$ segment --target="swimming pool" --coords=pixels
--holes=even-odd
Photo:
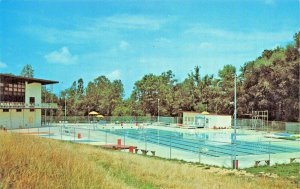
[[[300,152],[300,148],[293,147],[289,147],[272,144],[268,142],[237,140],[235,145],[232,142],[232,133],[224,132],[198,133],[196,134],[171,131],[154,129],[117,129],[115,130],[102,130],[100,131],[119,136],[123,136],[129,138],[137,140],[140,142],[145,142],[163,146],[171,147],[176,149],[194,153],[199,154],[199,153],[205,156],[214,157],[231,156],[235,154],[238,156],[254,155],[269,154],[285,153],[294,152]],[[236,136],[242,136],[245,134],[239,134]]]

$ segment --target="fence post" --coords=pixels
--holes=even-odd
[[[48,138],[50,138],[50,132],[51,130],[49,125],[48,129],[49,127],[49,131]]]
[[[199,140],[198,146],[199,150],[199,153],[198,151],[199,155],[199,163],[201,163],[201,152],[200,154],[201,147],[200,138]]]
[[[106,142],[107,145],[107,129],[105,130],[106,136],[105,140]]]
[[[231,141],[230,145],[231,149],[231,162],[230,160],[232,167],[232,169],[234,169],[233,165],[232,161],[233,163],[233,147],[232,138]]]
[[[76,136],[76,131],[74,127],[74,143],[75,141],[75,136],[76,138],[75,134]]]
[[[125,137],[126,139],[125,133],[124,131],[124,143],[123,141],[124,147],[126,143],[125,142]]]
[[[170,160],[172,157],[172,153],[171,155],[172,151],[172,139],[171,134],[169,139],[170,143]]]
[[[144,138],[145,146],[145,150],[147,150],[147,142],[145,130],[143,130],[144,134]]]
[[[269,151],[268,149],[269,155],[269,166],[271,166],[271,155],[270,151],[271,147],[270,145],[271,141],[269,139]]]

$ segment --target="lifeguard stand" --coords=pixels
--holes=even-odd
[[[252,111],[252,129],[257,130],[255,129],[259,129],[263,130],[267,128],[268,124],[268,111],[266,110],[264,111]]]

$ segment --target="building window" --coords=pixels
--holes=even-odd
[[[7,78],[0,78],[0,101],[5,102],[25,102],[25,82],[17,79]]]
[[[34,104],[35,102],[35,97],[30,97],[30,104]]]
[[[3,109],[3,112],[9,112],[9,109]]]
[[[36,110],[34,109],[30,109],[30,112],[34,112]]]
[[[22,112],[22,109],[16,109],[16,112]]]

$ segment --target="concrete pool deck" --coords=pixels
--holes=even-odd
[[[143,149],[151,151],[155,151],[155,155],[159,157],[182,160],[190,162],[196,162],[223,167],[231,168],[234,156],[209,157],[205,155],[206,151],[201,151],[201,148],[199,148],[200,153],[185,151],[172,147],[172,142],[170,146],[164,146],[141,140],[134,139],[127,136],[126,135],[122,136],[107,132],[104,130],[127,129],[135,129],[139,128],[152,129],[157,129],[167,131],[171,131],[189,134],[214,133],[233,133],[232,129],[217,130],[209,129],[187,129],[156,126],[141,125],[138,127],[134,124],[122,126],[118,125],[98,126],[86,124],[82,124],[74,126],[71,124],[66,124],[68,132],[63,131],[64,127],[64,124],[60,124],[53,127],[46,127],[14,130],[12,131],[25,134],[27,133],[35,133],[30,135],[39,135],[39,134],[33,132],[44,132],[39,136],[54,139],[86,144],[99,146],[105,144],[116,144],[118,139],[122,139],[122,144],[136,146],[140,149]],[[299,158],[300,156],[300,141],[291,141],[264,137],[269,133],[263,132],[258,132],[250,130],[238,130],[238,140],[249,142],[261,142],[283,147],[295,147],[299,148],[299,151],[295,152],[278,153],[250,155],[245,155],[237,156],[237,160],[239,161],[239,168],[253,167],[255,165],[255,161],[261,161],[270,160],[270,164],[272,165],[276,164],[289,163],[291,158]],[[80,138],[78,138],[78,134],[80,134]]]

